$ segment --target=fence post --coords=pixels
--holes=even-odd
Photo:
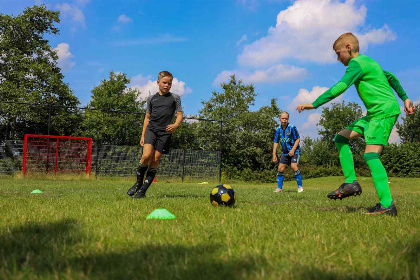
[[[183,153],[182,168],[182,182],[184,182],[185,172],[185,159],[186,151],[187,150],[183,149]]]
[[[96,152],[95,168],[95,179],[97,179],[98,171],[98,167],[99,157],[98,153],[99,149],[99,141],[100,143],[99,139],[98,141],[99,137],[97,137],[96,149],[95,154]]]
[[[46,135],[50,135],[51,120],[51,106],[52,108],[51,104],[49,104],[49,108],[48,123],[48,134]]]
[[[222,174],[221,167],[222,151],[222,135],[223,121],[220,121],[219,139],[219,183],[221,183],[221,178]]]

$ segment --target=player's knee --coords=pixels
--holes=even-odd
[[[347,144],[349,143],[349,139],[348,139],[345,137],[339,134],[336,134],[334,138],[335,145],[336,144]]]
[[[141,163],[146,164],[148,164],[149,163],[151,158],[151,154],[143,154],[141,158]]]
[[[380,157],[379,153],[375,153],[371,152],[369,153],[364,153],[364,155],[363,156],[365,161],[367,162],[374,159],[380,159]]]

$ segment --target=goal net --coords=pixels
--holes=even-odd
[[[23,160],[22,168],[24,176],[28,173],[44,173],[48,174],[67,173],[82,173],[91,174],[92,156],[92,138],[84,137],[60,136],[44,135],[26,134],[24,137]]]

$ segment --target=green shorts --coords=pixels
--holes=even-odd
[[[363,135],[365,139],[367,145],[388,145],[388,140],[391,132],[397,120],[399,115],[389,116],[391,117],[379,118],[374,118],[365,116],[360,119],[355,121],[345,128],[359,133]]]

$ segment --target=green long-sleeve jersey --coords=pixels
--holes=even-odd
[[[317,98],[312,104],[316,108],[332,100],[341,94],[354,83],[357,91],[367,110],[367,117],[383,118],[390,116],[397,115],[401,113],[398,102],[391,88],[392,87],[403,101],[408,98],[404,90],[401,86],[397,78],[392,74],[383,70],[379,64],[371,58],[365,55],[360,54],[350,60],[345,74],[340,81]]]

